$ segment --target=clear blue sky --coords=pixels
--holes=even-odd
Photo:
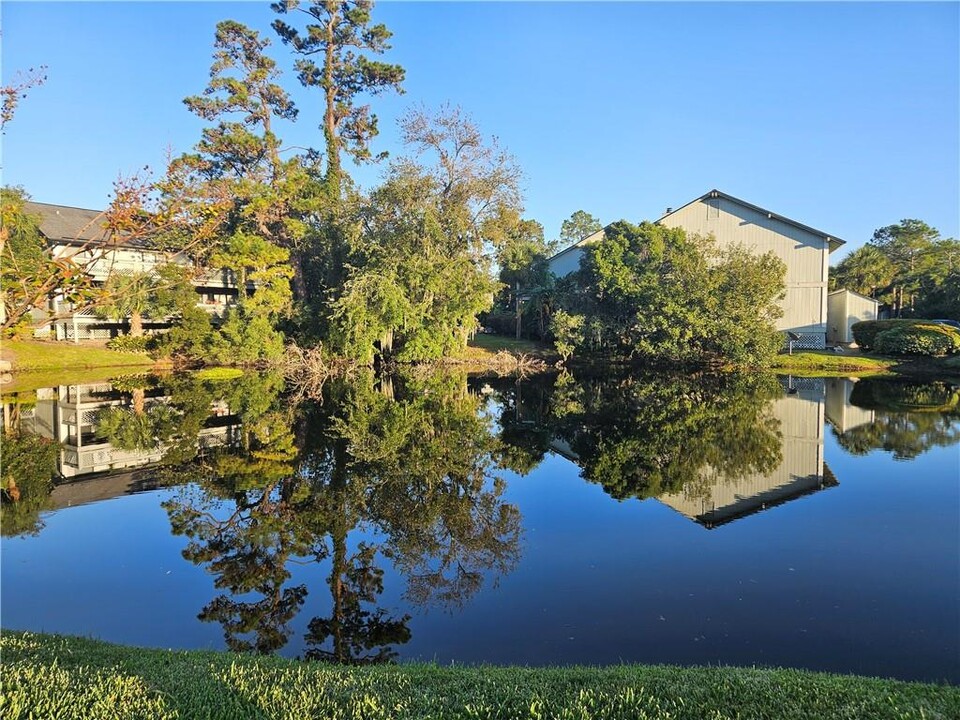
[[[453,102],[466,109],[485,132],[496,135],[524,167],[527,215],[543,222],[548,236],[556,236],[562,220],[581,208],[605,221],[653,219],[714,187],[848,240],[834,260],[866,241],[878,227],[909,217],[922,218],[948,236],[960,236],[960,6],[956,3],[667,3],[427,3],[381,2],[373,13],[395,33],[387,59],[407,68],[406,95],[372,99],[383,129],[375,148],[397,154],[395,119],[413,104]],[[19,69],[46,64],[49,81],[31,92],[3,137],[3,183],[22,185],[39,201],[98,208],[106,205],[114,178],[147,165],[161,171],[167,148],[185,152],[198,138],[202,124],[180,102],[206,85],[215,23],[232,18],[272,34],[269,2],[163,3],[4,3],[2,7],[2,76],[6,84]],[[303,92],[290,72],[286,81],[302,111],[299,121],[283,131],[286,144],[319,146],[320,97]],[[354,175],[367,188],[378,179],[380,168],[363,168]],[[278,41],[273,54],[284,69],[292,67],[292,57]]]

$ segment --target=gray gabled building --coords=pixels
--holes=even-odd
[[[29,201],[24,206],[27,213],[39,218],[39,228],[51,256],[70,262],[87,273],[95,284],[104,284],[111,275],[147,272],[171,262],[191,267],[191,260],[179,254],[163,251],[140,239],[117,237],[104,227],[104,211]],[[38,328],[35,335],[61,340],[104,340],[121,333],[124,323],[102,319],[92,309],[76,309],[58,293],[49,298],[45,307],[38,307],[33,312],[33,319]],[[238,293],[234,274],[228,270],[203,270],[194,273],[193,283],[198,294],[197,305],[216,317],[236,302]],[[168,327],[167,321],[148,321],[147,327]]]
[[[786,292],[781,304],[783,315],[777,322],[777,328],[800,336],[799,346],[817,348],[825,347],[827,328],[829,254],[842,245],[843,241],[827,233],[714,189],[676,209],[670,209],[655,222],[671,228],[682,228],[689,234],[714,237],[720,247],[738,245],[760,254],[772,252],[786,264]],[[552,274],[562,277],[576,270],[586,247],[603,239],[602,229],[553,256],[549,261]]]

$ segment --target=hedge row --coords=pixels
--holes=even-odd
[[[876,336],[880,333],[893,328],[912,325],[916,323],[916,320],[904,319],[893,319],[891,320],[867,321],[856,322],[852,325],[851,329],[856,343],[860,349],[869,351],[875,349],[875,342]]]
[[[876,350],[882,354],[907,355],[919,355],[937,357],[942,357],[960,352],[960,332],[952,328],[940,325],[915,325],[890,329],[879,334],[876,339]]]
[[[891,355],[918,355],[940,357],[960,353],[960,332],[950,326],[934,324],[921,320],[900,320],[867,321],[855,323],[852,327],[854,338],[860,348],[864,350],[875,350],[880,353]]]
[[[129,335],[121,335],[111,339],[106,343],[106,347],[112,350],[120,352],[141,353],[147,352],[150,348],[152,338],[147,336],[134,337]]]

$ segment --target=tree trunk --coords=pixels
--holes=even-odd
[[[138,311],[132,311],[130,318],[130,331],[129,333],[131,337],[143,337],[142,314]]]
[[[142,388],[136,388],[131,391],[132,397],[132,405],[135,415],[141,415],[144,413],[145,403],[145,390]]]
[[[12,475],[8,480],[6,491],[7,495],[13,503],[19,502],[21,496],[20,491]]]
[[[337,134],[336,119],[336,97],[337,89],[333,81],[333,71],[335,59],[335,44],[334,31],[339,19],[338,13],[332,13],[327,25],[326,49],[324,61],[325,89],[325,98],[326,104],[324,118],[324,131],[327,156],[327,166],[325,180],[325,185],[332,200],[339,201],[340,195],[340,184],[341,170],[339,152],[339,138]],[[335,203],[334,207],[336,212],[339,204]]]
[[[292,250],[290,256],[290,263],[293,270],[292,285],[293,294],[296,301],[302,304],[306,304],[307,300],[307,292],[303,261],[300,251]]]

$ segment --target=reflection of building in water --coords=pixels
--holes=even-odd
[[[838,432],[843,433],[855,427],[874,422],[876,418],[874,410],[860,407],[852,404],[850,400],[852,391],[857,381],[845,378],[829,378],[825,380],[826,386],[826,406],[825,413],[826,419]]]
[[[778,421],[782,438],[782,462],[772,473],[765,475],[753,474],[737,479],[715,479],[695,488],[685,488],[682,492],[659,495],[658,500],[709,529],[838,484],[836,479],[824,463],[824,422],[825,386],[821,379],[791,379],[784,381],[786,394],[771,403],[770,415]]]
[[[53,510],[92,503],[125,495],[157,489],[155,474],[148,470],[126,470],[124,471],[93,475],[56,485],[51,493],[49,509]]]
[[[159,462],[166,448],[163,444],[147,450],[123,450],[98,437],[96,432],[97,414],[105,408],[124,406],[124,394],[108,383],[68,385],[37,389],[34,407],[19,410],[18,422],[21,429],[57,441],[61,446],[59,469],[62,475],[67,478],[139,467]],[[232,444],[240,421],[221,400],[211,405],[209,418],[201,430],[197,441],[201,449]],[[148,389],[143,391],[151,404],[168,402],[160,389]],[[3,408],[6,426],[10,407],[5,404]]]

